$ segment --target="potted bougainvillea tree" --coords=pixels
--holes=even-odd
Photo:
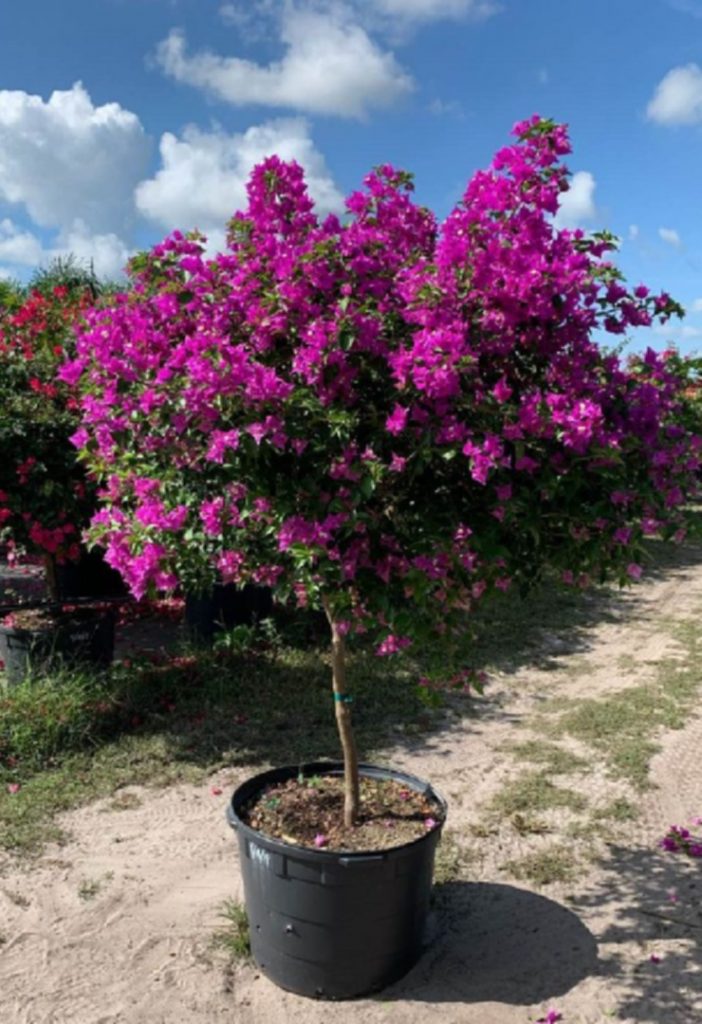
[[[248,208],[230,221],[227,251],[207,259],[200,236],[175,233],[132,264],[132,288],[109,308],[93,311],[62,377],[83,392],[83,423],[74,440],[103,485],[91,532],[136,595],[181,585],[204,589],[215,580],[271,585],[281,596],[324,610],[330,628],[332,689],[344,764],[280,769],[252,779],[234,794],[230,815],[239,832],[254,956],[274,981],[305,994],[343,998],[378,988],[406,970],[419,951],[435,845],[445,812],[441,798],[419,779],[358,764],[345,666],[345,650],[360,634],[384,657],[441,637],[447,648],[475,604],[494,591],[529,584],[548,566],[576,585],[612,572],[622,580],[638,577],[643,535],[684,531],[682,506],[694,487],[700,440],[678,425],[679,382],[666,357],[648,352],[631,366],[599,348],[592,336],[599,329],[616,335],[681,311],[669,297],[626,287],[609,258],[614,240],[555,228],[553,217],[568,179],[560,158],[570,150],[565,128],[536,117],[515,127],[516,143],[498,153],[489,169],[474,176],[458,206],[439,228],[431,212],[413,203],[411,177],[388,166],[376,169],[347,201],[347,220],[316,217],[299,167],[271,156],[251,173]],[[391,836],[377,825],[390,813],[397,825]]]
[[[110,658],[112,629],[108,618],[73,609],[67,613],[61,609],[61,599],[67,596],[61,584],[62,569],[82,556],[81,535],[96,507],[94,486],[88,479],[70,439],[78,424],[78,403],[65,383],[56,379],[57,368],[72,351],[73,329],[96,297],[84,276],[74,283],[56,283],[56,278],[71,268],[70,262],[38,274],[36,282],[0,311],[0,538],[16,558],[20,553],[40,559],[45,567],[49,604],[41,608],[12,610],[0,621],[0,655],[9,678],[15,682],[25,674],[31,655],[35,662],[59,653],[64,657],[73,652],[103,661]]]

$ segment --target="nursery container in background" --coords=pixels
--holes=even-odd
[[[240,625],[250,626],[272,614],[273,607],[272,592],[269,588],[248,584],[241,588],[231,584],[216,584],[211,593],[202,594],[185,594],[185,621],[188,632],[195,641],[210,644],[219,630],[228,630]]]
[[[107,598],[128,597],[128,590],[119,573],[104,561],[103,552],[97,548],[89,551],[83,550],[79,559],[72,562],[68,561],[56,567],[56,580],[59,600],[68,601],[84,598]]]
[[[109,666],[114,658],[115,618],[113,610],[86,606],[69,611],[51,610],[24,610],[14,613],[0,625],[0,659],[4,664],[7,684],[12,685],[19,683],[30,673],[43,673],[68,665],[89,664],[102,669]]]
[[[369,765],[360,765],[360,776],[394,781],[425,795],[436,804],[439,825],[412,842],[392,848],[368,852],[338,852],[297,846],[266,836],[247,825],[240,815],[268,787],[292,778],[343,774],[342,763],[315,763],[310,765],[278,768],[253,777],[235,791],[228,809],[228,821],[237,833],[252,954],[260,970],[282,988],[310,997],[337,999],[359,997],[379,990],[406,974],[422,952],[432,885],[434,857],[446,811],[445,801],[429,784],[410,774]]]

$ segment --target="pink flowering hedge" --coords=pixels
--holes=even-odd
[[[593,337],[602,330],[616,336],[681,312],[669,297],[627,287],[611,260],[612,238],[556,228],[552,219],[568,179],[562,157],[570,151],[566,128],[535,117],[515,127],[516,140],[470,181],[462,199],[443,224],[413,202],[411,177],[388,166],[376,169],[347,201],[347,218],[317,218],[299,166],[271,157],[252,171],[248,207],[230,220],[227,251],[208,259],[200,236],[174,233],[131,266],[131,288],[109,307],[91,311],[61,378],[82,392],[83,423],[73,440],[103,485],[102,508],[93,519],[92,534],[138,598],[150,590],[207,589],[216,581],[268,584],[306,606],[328,596],[343,631],[375,631],[379,654],[400,650],[433,621],[442,629],[490,590],[532,583],[546,567],[556,568],[565,582],[580,584],[613,572],[620,580],[640,575],[641,540],[648,534],[683,535],[683,507],[695,490],[701,440],[680,425],[680,381],[669,357],[650,351],[630,364],[601,349]]]

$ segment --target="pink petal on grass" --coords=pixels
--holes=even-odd
[[[20,783],[15,782],[7,784],[7,792],[12,795],[16,794],[20,791],[21,787]]]

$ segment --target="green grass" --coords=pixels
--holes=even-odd
[[[251,956],[249,923],[245,908],[231,899],[224,903],[220,917],[224,918],[226,923],[217,931],[213,937],[212,944],[214,948],[224,950],[227,954],[231,962],[236,963],[249,960]]]
[[[467,868],[474,859],[474,855],[456,840],[456,833],[444,828],[436,852],[434,870],[434,885],[442,885],[457,881],[464,877]]]
[[[593,813],[594,820],[604,822],[629,822],[637,820],[640,814],[638,808],[628,800],[624,798],[617,798]]]
[[[526,773],[508,782],[493,798],[488,807],[491,812],[507,818],[517,814],[532,814],[558,808],[566,808],[573,811],[581,811],[588,805],[584,797],[573,790],[560,787],[552,782],[545,771]]]
[[[577,859],[568,845],[562,844],[554,844],[543,850],[528,854],[521,858],[509,861],[505,866],[513,877],[530,882],[539,886],[548,885],[557,882],[570,882],[575,878],[578,865]]]
[[[553,743],[541,740],[529,740],[521,743],[506,745],[503,749],[521,761],[527,761],[542,766],[542,771],[556,775],[564,775],[579,771],[587,767],[587,763],[583,759],[576,756],[571,752]]]
[[[99,797],[108,797],[129,785],[163,785],[175,782],[197,782],[218,768],[241,764],[297,763],[317,759],[339,759],[340,751],[331,695],[327,650],[275,646],[243,654],[229,651],[202,651],[176,657],[166,664],[119,665],[107,676],[65,672],[52,678],[29,680],[0,697],[0,848],[21,853],[37,852],[44,842],[63,838],[54,820],[57,814]],[[349,680],[354,693],[354,718],[359,748],[365,757],[382,747],[399,724],[426,732],[428,711],[415,692],[416,676],[407,662],[392,666],[363,652],[349,659]],[[116,810],[133,806],[134,797],[118,794],[109,806]],[[20,792],[10,795],[6,785],[13,782],[21,784]]]
[[[114,873],[110,872],[100,878],[84,879],[79,886],[78,891],[79,898],[85,902],[93,900],[102,890],[107,882],[112,879]]]
[[[689,660],[682,665],[679,660],[669,659],[659,664],[657,677],[653,682],[624,689],[600,698],[572,701],[553,700],[543,711],[554,716],[543,723],[544,729],[552,738],[571,737],[589,746],[602,756],[612,776],[626,780],[639,791],[649,786],[649,763],[659,748],[657,738],[663,729],[680,729],[685,725],[700,688],[700,677],[696,667],[697,639],[695,635],[695,643],[689,651]]]

